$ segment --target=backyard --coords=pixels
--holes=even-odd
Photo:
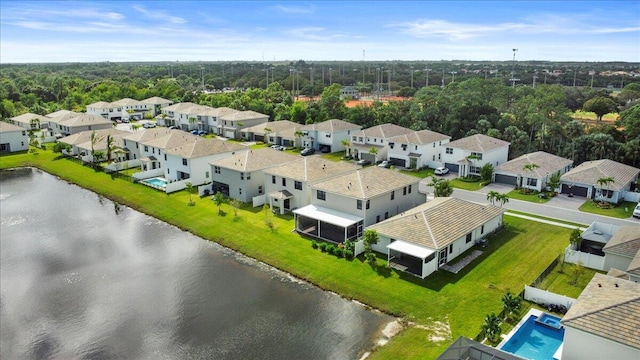
[[[167,195],[147,187],[122,180],[66,160],[49,151],[40,151],[38,155],[24,153],[0,157],[0,169],[22,166],[34,166],[114,200],[189,231],[205,239],[214,241],[283,270],[325,289],[330,290],[416,324],[396,337],[387,345],[374,352],[372,359],[410,358],[429,359],[435,358],[459,335],[474,337],[478,332],[486,314],[501,311],[501,296],[508,291],[519,293],[524,284],[530,283],[568,244],[570,230],[505,215],[505,228],[489,240],[489,245],[481,256],[473,261],[457,274],[440,271],[424,280],[386,268],[386,261],[381,254],[378,258],[378,272],[373,271],[362,258],[348,261],[312,249],[310,240],[291,232],[294,227],[291,216],[273,216],[273,229],[269,229],[265,223],[265,214],[261,208],[253,208],[245,204],[235,217],[231,205],[222,205],[223,214],[219,216],[217,207],[208,197],[196,199],[196,206],[188,206],[189,195],[184,191]]]

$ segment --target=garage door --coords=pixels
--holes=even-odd
[[[233,131],[225,131],[225,137],[227,138],[234,139],[235,137],[235,132]]]
[[[375,161],[375,156],[374,154],[364,153],[361,152],[360,155],[360,159],[362,159],[370,161],[372,163],[376,162]]]
[[[457,173],[459,170],[459,165],[457,164],[445,163],[444,166],[450,170],[452,172]]]
[[[500,183],[512,185],[517,185],[517,178],[516,176],[512,176],[501,174],[495,174],[495,181],[496,183]]]
[[[587,187],[575,186],[570,186],[566,184],[562,184],[561,193],[567,194],[571,193],[576,196],[585,197],[587,196],[588,189]]]
[[[391,158],[390,157],[389,162],[395,166],[406,167],[406,160],[398,158]]]

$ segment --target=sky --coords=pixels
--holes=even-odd
[[[50,1],[0,0],[0,63],[92,62],[111,61],[274,61],[297,60],[313,61],[334,60],[368,61],[511,60],[515,52],[517,60],[576,61],[617,61],[640,62],[640,1],[443,1],[234,1],[127,1]]]

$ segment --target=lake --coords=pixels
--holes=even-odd
[[[0,179],[0,358],[113,359],[181,359],[185,358],[236,359],[356,359],[382,337],[381,330],[394,319],[319,289],[263,264],[126,207],[118,205],[96,194],[65,182],[34,168],[2,173]]]

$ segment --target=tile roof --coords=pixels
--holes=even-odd
[[[266,169],[265,173],[296,180],[312,182],[328,178],[358,169],[358,165],[344,162],[337,162],[325,159],[317,155],[313,156],[298,157],[298,159],[286,164]]]
[[[579,330],[635,348],[640,350],[640,299],[640,284],[631,281],[596,273],[576,301],[562,319],[562,324]]]
[[[180,133],[184,133],[184,131],[175,129],[174,130],[162,127],[155,127],[157,128],[143,129],[139,129],[125,136],[124,135],[124,139],[133,141],[137,142],[141,142],[167,136],[173,132]]]
[[[414,190],[417,191],[417,184],[421,180],[415,177],[391,170],[374,166],[365,168],[357,169],[348,173],[334,177],[330,179],[313,184],[312,188],[344,196],[361,199],[369,199],[409,185],[414,185]]]
[[[50,118],[49,122],[52,123],[60,123],[78,116],[82,115],[83,114],[69,111],[67,112],[59,111],[58,110],[57,115],[53,116],[52,113],[46,116]]]
[[[319,123],[309,124],[303,126],[302,130],[314,131],[335,132],[339,132],[349,130],[359,130],[363,127],[343,120],[337,119],[331,119]]]
[[[358,136],[378,138],[386,139],[405,134],[409,134],[415,131],[407,128],[392,124],[387,123],[364,129],[360,132],[351,135],[354,136]]]
[[[117,135],[121,137],[131,134],[126,131],[120,130],[113,128],[108,129],[104,129],[92,131],[84,131],[64,137],[58,140],[59,141],[71,145],[79,145],[90,141],[92,134],[95,132],[97,139],[106,138],[107,135]]]
[[[300,128],[302,127],[302,125],[288,120],[282,120],[276,121],[263,123],[248,127],[241,130],[244,133],[250,133],[265,134],[265,128],[270,129],[270,133],[272,134],[291,129]]]
[[[471,136],[470,136],[453,141],[446,144],[446,147],[462,149],[471,151],[476,152],[485,152],[510,145],[510,143],[508,142],[481,134],[476,134]]]
[[[429,130],[421,130],[419,131],[415,131],[411,133],[401,135],[393,137],[388,139],[389,142],[393,142],[400,143],[422,145],[432,143],[444,140],[448,140],[452,137],[439,133]]]
[[[437,250],[446,247],[451,243],[498,216],[502,216],[505,209],[488,204],[484,205],[455,198],[444,198],[435,198],[435,199],[369,227],[379,233],[388,237],[408,242],[431,249]]]
[[[180,102],[182,103],[177,103],[163,108],[163,110],[168,111],[182,111],[182,110],[191,108],[195,106],[200,106],[200,105],[190,102]]]
[[[170,100],[155,96],[145,99],[141,100],[142,103],[151,104],[157,104],[172,103],[172,101]]]
[[[298,159],[298,157],[285,152],[267,148],[262,148],[239,153],[234,155],[220,159],[215,160],[209,163],[212,165],[221,167],[241,172],[248,172],[260,170],[290,162]]]
[[[222,140],[215,138],[209,139],[200,137],[196,137],[195,141],[186,142],[176,147],[170,148],[166,148],[164,152],[167,154],[190,159],[212,155],[242,151],[249,151],[248,147],[232,142]]]
[[[118,100],[111,103],[111,107],[117,106],[115,107],[124,106],[129,106],[142,105],[144,104],[140,101],[134,99],[128,98],[123,98]]]
[[[598,179],[609,177],[613,177],[615,181],[607,186],[608,189],[617,191],[621,190],[638,176],[640,169],[610,160],[606,159],[590,161],[580,164],[560,177],[563,182],[586,184],[600,187],[597,183]]]
[[[58,110],[58,111],[47,114],[45,115],[49,118],[52,118],[64,115],[70,113],[72,113],[72,111],[63,109],[64,110]]]
[[[58,124],[69,127],[82,126],[112,124],[112,122],[98,115],[82,113],[78,115],[64,120],[58,121]]]
[[[529,164],[535,164],[539,167],[527,172],[527,177],[532,175],[536,178],[544,178],[545,176],[553,174],[573,164],[573,160],[566,159],[543,151],[533,152],[534,153],[525,154],[517,158],[511,160],[496,167],[495,171],[505,172],[517,174],[520,174],[524,172],[523,167]]]
[[[12,124],[4,121],[0,121],[0,132],[7,132],[22,131],[26,131],[26,129],[22,127],[15,125]]]
[[[111,103],[104,101],[99,101],[86,105],[87,108],[99,108],[104,109],[112,107],[111,104]]]
[[[640,250],[640,226],[624,225],[618,228],[610,239],[602,249],[605,253],[610,253],[621,256],[632,258],[636,256]]]
[[[19,122],[21,123],[30,124],[32,119],[38,119],[41,123],[44,122],[49,122],[50,120],[51,119],[45,116],[32,113],[26,113],[10,118],[13,121]]]
[[[200,137],[183,131],[177,130],[175,131],[171,131],[168,135],[155,137],[151,139],[140,141],[141,145],[151,146],[156,148],[163,149],[173,148],[191,142],[202,137]]]
[[[96,130],[97,139],[93,146],[94,150],[107,150],[107,136],[111,136],[113,140],[113,144],[117,147],[122,148],[124,144],[122,139],[124,135],[130,134],[129,132],[115,129],[107,129],[103,131]],[[92,149],[92,146],[89,133],[89,138],[85,142],[77,143],[76,147],[88,150]],[[87,131],[90,133],[93,131]]]
[[[220,116],[224,121],[232,121],[232,122],[249,120],[256,119],[264,118],[268,118],[268,115],[263,114],[249,110],[244,111],[238,111],[228,114]]]
[[[201,115],[207,116],[218,117],[222,117],[231,114],[239,112],[240,111],[230,108],[226,107],[212,108],[214,107],[205,106],[205,110]]]

